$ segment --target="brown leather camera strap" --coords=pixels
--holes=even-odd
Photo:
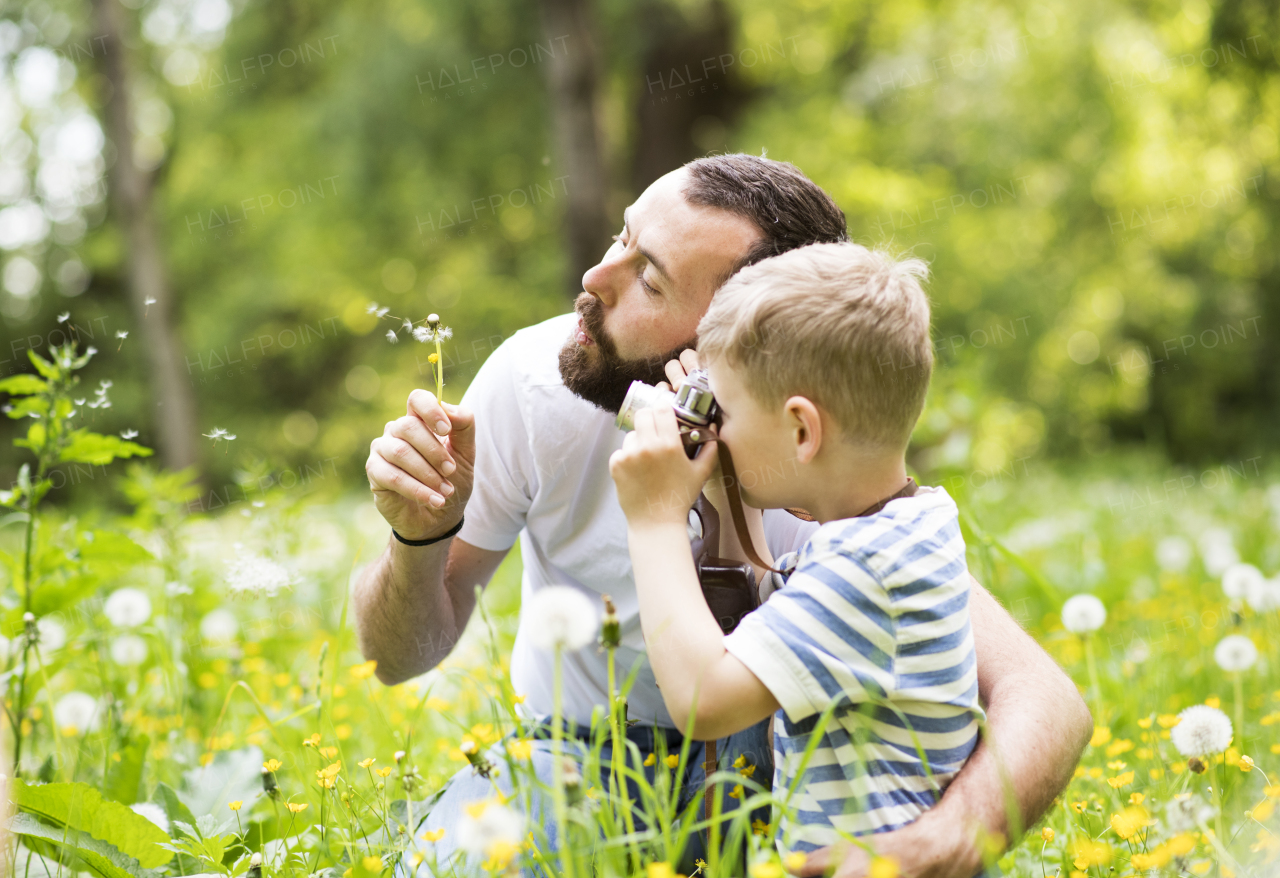
[[[739,482],[730,452],[724,442],[716,442],[721,471],[726,481],[725,489],[736,534],[747,557],[753,564],[773,572],[782,572],[763,561],[756,550],[747,525],[739,487]],[[877,502],[854,517],[864,517],[878,513],[890,502],[899,498],[913,496],[917,491],[918,487],[913,478],[908,477],[906,485],[896,493]],[[787,508],[788,512],[803,520],[814,521],[813,516],[803,509],[795,509]]]
[[[731,455],[725,443],[717,441],[716,445],[722,473],[726,480],[725,489],[729,504],[734,527],[740,543],[748,559],[755,565],[777,573],[781,571],[765,563],[756,551],[747,525],[740,492],[738,479]]]

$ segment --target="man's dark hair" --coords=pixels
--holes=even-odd
[[[796,248],[815,243],[837,243],[849,241],[845,215],[830,196],[792,164],[742,153],[702,157],[685,165],[691,178],[683,194],[690,204],[719,208],[749,219],[762,231],[763,238],[753,246],[745,258],[729,272],[729,276],[746,266]]]

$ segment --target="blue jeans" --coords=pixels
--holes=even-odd
[[[485,779],[468,766],[457,772],[427,806],[416,804],[424,813],[414,815],[415,827],[409,827],[417,850],[429,859],[434,855],[437,869],[442,876],[451,874],[449,862],[458,876],[479,875],[482,858],[457,848],[458,824],[467,804],[495,796],[495,786],[508,796],[513,790],[504,754],[506,742],[517,736],[513,735],[489,748],[485,756],[501,770],[495,778]],[[766,720],[717,742],[717,768],[727,771],[739,756],[757,767],[752,779],[767,788],[772,781],[773,761]],[[626,736],[639,750],[641,762],[630,761],[631,769],[643,772],[648,782],[654,785],[657,770],[671,771],[661,764],[643,766],[643,761],[650,754],[657,754],[657,739],[665,740],[666,753],[679,755],[684,737],[676,730],[635,725],[626,730]],[[695,797],[699,802],[696,819],[704,820],[705,742],[693,741],[683,769],[678,811],[682,811]],[[527,798],[514,798],[508,805],[518,808],[524,801],[529,824],[543,827],[551,851],[557,850],[558,830],[549,796],[535,792]],[[532,735],[531,765],[539,780],[550,788],[552,780],[552,745],[549,721],[544,720]],[[694,869],[694,859],[707,857],[704,833],[691,833],[676,871],[689,875]],[[600,779],[584,778],[583,788],[598,786],[607,795],[612,748],[606,736],[600,751]],[[565,752],[583,757],[590,748],[588,732],[571,733],[565,736]],[[640,800],[640,785],[628,778],[628,794],[633,803]],[[444,829],[444,836],[436,842],[421,841],[423,832]],[[739,801],[728,797],[725,789],[721,806],[724,812],[735,810]],[[770,821],[770,809],[766,806],[751,815],[751,820]],[[417,878],[432,878],[427,860],[418,869]],[[537,878],[538,873],[526,867],[524,878]],[[397,878],[407,878],[408,868],[397,869]],[[647,828],[637,818],[636,831]],[[722,839],[727,835],[727,822],[721,832]],[[531,737],[529,729],[521,737]]]

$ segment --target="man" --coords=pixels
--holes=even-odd
[[[625,211],[623,228],[601,262],[585,274],[575,312],[520,331],[484,364],[459,407],[440,403],[426,390],[412,391],[405,416],[389,423],[372,445],[366,470],[378,510],[394,528],[387,549],[363,574],[354,595],[361,646],[384,683],[394,684],[438,665],[458,639],[474,607],[474,585],[486,585],[518,535],[521,540],[524,599],[548,584],[573,585],[592,597],[612,594],[623,629],[618,657],[621,677],[645,655],[622,515],[608,470],[608,459],[623,441],[612,420],[632,379],[655,383],[694,342],[695,327],[721,283],[743,266],[804,244],[847,240],[843,214],[827,195],[791,165],[744,154],[702,158],[656,181]],[[975,585],[971,611],[989,739],[982,743],[935,808],[909,827],[874,837],[877,853],[896,857],[904,875],[969,877],[982,869],[980,834],[1008,838],[1039,817],[1066,783],[1091,730],[1092,721],[1074,685],[981,586]],[[564,657],[566,717],[588,727],[593,706],[606,703],[604,657],[587,648]],[[551,656],[531,647],[523,613],[512,656],[512,680],[533,715],[551,714]],[[781,509],[764,512],[763,535],[774,557],[800,547],[813,527]],[[646,662],[629,697],[630,716],[671,731],[672,723]],[[490,793],[492,786],[465,769],[451,781],[431,819]],[[818,874],[837,856],[840,875],[860,875],[868,862],[860,849],[836,853],[823,849],[812,854],[802,874]],[[721,742],[722,768],[739,752],[767,761],[772,754],[758,736]],[[703,745],[695,743],[689,762],[700,764]],[[674,380],[684,371],[677,361],[665,373]],[[688,781],[696,787],[702,774],[696,769]],[[1019,807],[1008,808],[1008,787]]]

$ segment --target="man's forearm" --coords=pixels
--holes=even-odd
[[[364,572],[352,593],[361,650],[365,657],[378,660],[377,675],[384,683],[392,685],[428,670],[444,659],[457,641],[470,610],[460,617],[454,600],[446,586],[446,570],[453,539],[425,547],[404,546],[392,537],[379,557]]]

